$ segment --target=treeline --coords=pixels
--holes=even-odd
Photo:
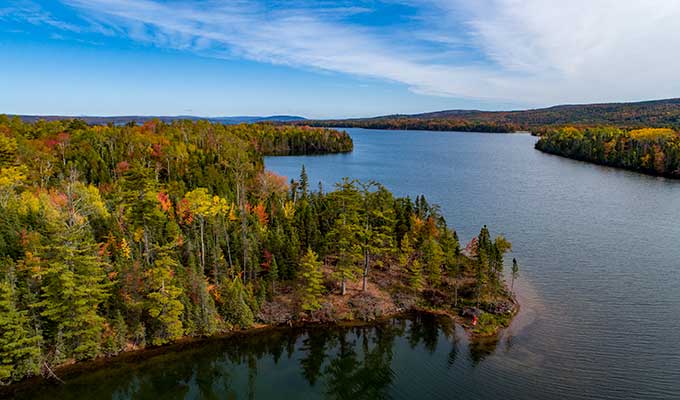
[[[261,125],[226,126],[204,122],[149,122],[139,126],[89,126],[78,120],[27,124],[0,116],[0,347],[0,383],[8,383],[66,362],[116,354],[124,350],[167,343],[186,335],[201,336],[252,325],[264,303],[273,300],[282,285],[294,289],[293,301],[298,311],[314,312],[330,292],[344,294],[347,282],[368,277],[372,269],[394,265],[406,277],[401,290],[435,287],[445,280],[469,275],[475,284],[477,300],[499,292],[503,255],[510,245],[501,236],[492,242],[485,227],[469,252],[475,261],[462,256],[456,234],[446,226],[443,216],[421,196],[415,203],[407,198],[395,198],[382,185],[344,180],[333,191],[311,190],[305,170],[292,183],[263,169],[262,152],[272,154],[346,150],[352,143],[346,135],[323,129]],[[326,284],[324,272],[330,269],[335,286]]]
[[[489,132],[505,133],[510,132],[569,126],[588,127],[605,126],[614,126],[624,129],[651,127],[667,127],[680,128],[680,98],[628,103],[613,103],[570,105],[562,105],[539,109],[504,111],[451,110],[409,115],[392,115],[368,118],[337,120],[305,121],[304,123],[316,126],[389,129],[433,130]]]
[[[511,133],[519,130],[519,125],[492,121],[487,122],[459,119],[445,119],[406,117],[384,117],[364,119],[332,120],[304,121],[308,126],[329,127],[356,128],[398,130],[420,130],[443,131],[474,132],[503,133]],[[293,122],[293,124],[302,124],[303,122]]]
[[[542,131],[540,140],[534,145],[538,150],[579,160],[641,172],[648,174],[673,178],[680,178],[680,133],[671,129],[663,128],[647,128],[631,130],[626,130],[612,127],[580,128],[568,127]]]

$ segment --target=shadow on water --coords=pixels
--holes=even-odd
[[[155,398],[172,399],[313,398],[338,399],[384,399],[393,397],[395,384],[410,377],[399,374],[409,359],[417,358],[425,364],[437,365],[441,372],[453,367],[467,350],[473,363],[477,364],[494,351],[495,345],[490,341],[468,344],[467,337],[461,337],[452,320],[425,314],[415,314],[391,319],[373,325],[356,327],[318,327],[275,330],[216,341],[208,341],[204,345],[176,352],[172,351],[138,362],[112,361],[110,365],[98,370],[66,378],[66,385],[40,384],[17,394],[17,398],[46,399],[84,399],[101,398],[124,399]]]

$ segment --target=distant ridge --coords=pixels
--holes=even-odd
[[[367,118],[305,121],[305,123],[316,126],[359,127],[379,129],[403,129],[454,130],[496,132],[511,132],[521,130],[533,130],[544,127],[570,125],[580,126],[611,125],[621,127],[638,127],[643,126],[680,128],[680,98],[624,103],[570,104],[536,109],[509,111],[449,110],[415,114],[398,114]]]
[[[259,122],[285,122],[302,121],[306,119],[299,116],[284,115],[264,116],[240,116],[218,117],[180,116],[69,116],[47,115],[18,115],[24,122],[34,122],[40,120],[44,120],[48,121],[70,119],[80,119],[85,121],[85,123],[98,125],[112,123],[116,125],[126,124],[132,122],[143,123],[152,120],[157,119],[164,122],[169,122],[179,120],[189,120],[193,121],[204,120],[212,122],[227,124],[252,123]]]

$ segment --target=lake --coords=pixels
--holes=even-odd
[[[512,325],[495,341],[471,344],[462,330],[447,321],[421,315],[392,319],[371,327],[276,330],[245,337],[208,342],[204,345],[137,362],[115,362],[108,368],[67,378],[67,386],[43,388],[22,395],[27,398],[115,398],[229,398],[436,399],[663,399],[680,398],[680,182],[579,162],[542,153],[533,149],[536,138],[526,135],[349,129],[356,146],[352,154],[266,158],[267,169],[295,178],[304,163],[312,183],[321,182],[326,190],[343,177],[378,180],[398,195],[424,195],[437,205],[464,242],[476,235],[485,223],[493,235],[504,234],[513,244],[512,256],[521,263],[521,278],[516,284],[522,309]]]
[[[522,311],[493,354],[468,370],[464,378],[448,376],[442,369],[436,389],[441,397],[454,392],[458,398],[524,398],[657,399],[680,398],[680,182],[604,167],[545,154],[532,148],[537,139],[527,134],[514,135],[409,131],[349,130],[356,147],[350,154],[324,156],[267,158],[267,168],[290,177],[296,177],[304,163],[312,182],[321,181],[327,187],[344,176],[379,180],[398,195],[425,194],[429,201],[439,204],[445,217],[465,241],[477,234],[484,223],[490,227],[492,234],[504,234],[513,244],[513,254],[521,263],[520,296]],[[458,393],[459,385],[468,385],[469,395]]]

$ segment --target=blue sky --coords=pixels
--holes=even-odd
[[[0,8],[0,113],[83,115],[193,115],[210,116],[292,114],[315,118],[351,117],[398,113],[410,113],[457,108],[506,109],[601,101],[629,101],[680,96],[680,55],[679,2],[660,0],[574,0],[569,2],[545,0],[391,0],[379,1],[233,0],[229,1],[145,0],[2,0]]]

